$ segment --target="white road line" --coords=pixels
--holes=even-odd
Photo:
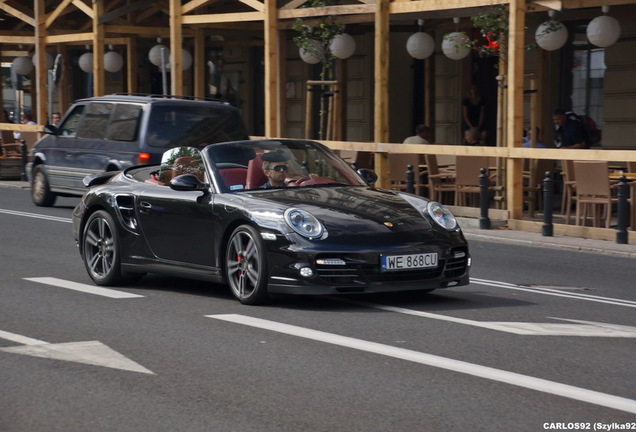
[[[565,384],[471,363],[434,355],[348,337],[281,323],[235,314],[226,314],[222,315],[208,315],[206,317],[263,329],[317,341],[369,352],[474,376],[568,398],[631,413],[636,415],[636,400],[629,399]]]
[[[560,297],[571,298],[588,301],[636,308],[636,301],[618,299],[579,293],[565,293],[558,290],[547,288],[533,288],[504,282],[473,278],[470,278],[470,283],[500,288],[536,293],[537,294],[550,295]]]
[[[25,280],[59,287],[76,291],[93,294],[116,299],[145,297],[144,296],[125,292],[116,290],[108,289],[90,285],[73,282],[50,277],[36,277],[34,278],[24,278]]]
[[[12,215],[35,218],[44,219],[60,222],[72,223],[72,219],[46,215],[40,214],[23,212],[4,209],[0,209],[0,213],[10,214]]]
[[[28,346],[35,345],[48,344],[48,342],[36,339],[31,338],[21,335],[0,330],[0,338],[3,339],[12,341],[18,343],[22,345],[30,345]]]

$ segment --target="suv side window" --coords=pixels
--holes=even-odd
[[[59,127],[63,136],[73,137],[77,136],[77,131],[80,119],[85,108],[85,105],[77,105],[67,117],[63,124],[62,123]]]
[[[105,139],[109,117],[115,105],[111,103],[90,103],[87,107],[84,119],[78,131],[78,136],[82,138],[97,139]]]
[[[117,104],[110,124],[108,128],[108,133],[107,138],[111,140],[122,141],[134,141],[137,136],[138,126],[142,111],[142,107],[138,105],[128,104]]]

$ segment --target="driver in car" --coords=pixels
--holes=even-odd
[[[262,156],[263,163],[262,168],[268,180],[267,182],[259,188],[287,187],[285,180],[289,169],[287,162],[287,158],[283,154],[276,152],[270,152],[272,153],[267,153]]]

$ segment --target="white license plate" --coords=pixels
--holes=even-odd
[[[391,255],[381,256],[381,267],[382,271],[408,270],[413,269],[434,268],[438,266],[438,253],[421,253],[423,254]]]

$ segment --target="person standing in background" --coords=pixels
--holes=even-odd
[[[485,123],[485,109],[486,107],[485,102],[481,96],[479,89],[475,84],[472,84],[468,91],[468,97],[463,102],[462,107],[465,143],[471,145],[485,145],[486,136]],[[470,141],[465,138],[470,137]]]

